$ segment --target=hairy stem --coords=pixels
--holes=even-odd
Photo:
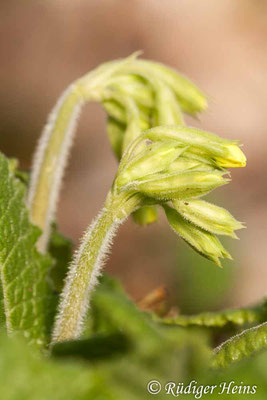
[[[139,199],[134,196],[125,202],[114,200],[110,194],[103,210],[86,232],[79,249],[70,267],[62,294],[53,334],[53,342],[66,341],[76,338],[81,334],[83,321],[85,315],[89,304],[90,296],[97,283],[97,279],[100,274],[105,258],[118,227],[130,214],[137,207]]]
[[[63,176],[79,115],[83,104],[88,101],[100,101],[105,83],[110,77],[114,73],[124,64],[130,62],[136,58],[137,54],[134,55],[124,60],[113,61],[102,65],[70,85],[68,89],[62,94],[50,115],[47,123],[42,134],[34,157],[29,192],[28,204],[30,211],[31,221],[35,224],[40,227],[43,233],[38,242],[38,249],[43,253],[46,249],[49,238],[51,221],[53,219],[56,208]]]
[[[29,195],[30,216],[33,223],[40,227],[44,232],[39,241],[38,246],[40,251],[44,251],[46,247],[49,234],[50,222],[53,217],[56,207],[60,185],[70,146],[71,146],[77,120],[83,101],[82,92],[77,84],[73,84],[63,93],[51,114],[40,140],[34,160]]]

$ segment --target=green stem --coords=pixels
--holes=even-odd
[[[62,179],[65,167],[67,162],[69,150],[71,146],[77,122],[82,105],[88,101],[101,101],[103,90],[105,86],[105,82],[125,64],[130,62],[135,58],[137,54],[134,55],[124,60],[115,61],[104,64],[73,83],[62,95],[59,99],[55,107],[52,111],[40,139],[34,159],[30,183],[28,205],[29,205],[31,221],[35,224],[40,227],[43,233],[38,243],[38,247],[40,251],[45,252],[49,238],[51,221],[54,217]]]
[[[55,210],[61,180],[67,157],[68,152],[72,142],[72,138],[75,128],[76,122],[83,100],[82,92],[77,84],[73,84],[63,94],[51,114],[47,125],[41,138],[34,162],[29,195],[30,216],[33,223],[40,227],[45,233],[40,239],[38,245],[40,250],[44,251],[46,246],[49,234],[49,226]]]
[[[103,210],[87,231],[80,247],[72,264],[71,264],[61,298],[58,314],[53,335],[53,342],[66,341],[76,338],[81,334],[83,321],[86,314],[91,293],[97,283],[97,279],[100,274],[103,263],[108,250],[119,225],[134,211],[139,204],[140,200],[136,195],[126,199],[120,196],[115,198],[110,194]]]

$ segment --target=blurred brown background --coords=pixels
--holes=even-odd
[[[138,0],[10,1],[0,3],[0,34],[1,52],[0,75],[0,148],[2,152],[19,158],[22,168],[29,169],[33,150],[48,113],[61,93],[70,82],[106,60],[127,56],[138,49],[144,50],[144,57],[165,63],[176,68],[195,82],[209,97],[209,110],[196,121],[188,119],[188,123],[243,142],[248,161],[248,168],[232,172],[233,182],[228,186],[218,190],[213,198],[218,204],[228,207],[238,219],[247,223],[247,229],[240,232],[241,241],[226,241],[234,256],[234,262],[226,262],[223,271],[202,259],[175,237],[162,215],[159,223],[147,228],[140,228],[130,220],[122,227],[115,241],[112,256],[108,262],[107,270],[119,277],[129,293],[137,300],[162,283],[169,289],[171,301],[183,311],[194,312],[205,308],[212,310],[223,306],[244,305],[259,299],[265,294],[267,277],[266,260],[267,206],[266,202],[267,188],[266,178],[267,166],[267,0]],[[87,104],[82,115],[61,196],[58,214],[60,229],[77,243],[84,229],[101,208],[116,170],[116,164],[105,134],[105,114],[98,104]]]

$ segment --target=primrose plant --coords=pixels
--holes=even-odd
[[[246,166],[246,159],[239,147],[238,142],[224,139],[213,134],[185,126],[181,110],[194,115],[207,107],[205,97],[192,83],[172,70],[160,64],[138,59],[135,55],[125,60],[109,62],[72,84],[61,97],[52,113],[41,137],[34,160],[31,178],[28,203],[32,222],[40,227],[43,232],[38,244],[39,250],[45,253],[49,240],[51,223],[54,217],[63,173],[81,107],[85,101],[100,101],[108,112],[107,129],[113,150],[120,162],[119,167],[102,211],[89,227],[70,266],[61,296],[52,338],[53,342],[67,341],[79,337],[83,329],[83,321],[86,314],[92,292],[97,282],[108,250],[119,225],[132,213],[137,222],[143,225],[155,221],[157,217],[156,210],[158,206],[163,208],[171,228],[199,253],[220,266],[220,258],[232,258],[216,236],[227,235],[236,238],[235,231],[243,227],[229,212],[200,198],[216,188],[229,182],[229,173],[226,168]]]

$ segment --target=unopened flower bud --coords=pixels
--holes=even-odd
[[[223,177],[223,173],[218,171],[188,171],[184,172],[171,174],[161,174],[161,173],[150,176],[145,180],[132,182],[126,186],[123,190],[135,190],[140,192],[147,196],[160,200],[185,199],[195,198],[206,194],[214,189],[227,183],[230,180]]]
[[[138,73],[149,78],[153,78],[157,80],[161,80],[163,82],[173,90],[179,101],[181,107],[183,111],[193,115],[200,111],[204,111],[207,107],[207,102],[206,98],[200,90],[191,82],[186,78],[172,69],[167,67],[162,64],[140,59],[141,60],[134,60],[131,64],[125,65],[124,69],[128,71],[130,70],[134,73]]]
[[[226,144],[224,147],[225,152],[225,156],[223,157],[217,156],[216,155],[215,160],[218,166],[225,168],[244,167],[246,166],[246,157],[237,144],[233,143],[234,144]]]
[[[118,103],[118,102],[113,99],[105,99],[107,100],[102,101],[103,106],[105,109],[108,115],[122,124],[126,125],[127,124],[127,120],[125,108]]]
[[[147,129],[151,127],[149,119],[150,110],[142,106],[138,107],[135,101],[130,97],[123,96],[122,93],[115,93],[107,92],[103,97],[102,103],[108,115],[122,124],[126,126],[129,124],[129,118],[135,118],[139,122],[140,128],[140,132]],[[136,107],[136,112],[132,109]]]
[[[211,233],[204,230],[196,226],[181,216],[177,211],[170,207],[166,206],[164,208],[169,223],[173,230],[180,236],[192,247],[199,253],[208,259],[214,262],[219,266],[221,265],[219,258],[232,258],[230,254],[226,251],[216,236]]]
[[[121,186],[126,184],[143,178],[149,175],[157,173],[164,170],[184,151],[185,147],[181,146],[175,146],[173,142],[168,142],[166,143],[153,143],[146,148],[141,154],[137,154],[129,163],[127,167],[121,172],[117,179],[117,185]]]
[[[191,159],[190,157],[184,157],[185,153],[183,153],[183,155],[178,158],[172,163],[171,163],[166,172],[170,173],[188,171],[210,171],[215,170],[213,166],[207,163],[203,163],[195,159]]]
[[[155,92],[155,106],[153,114],[153,126],[168,125],[183,125],[184,123],[183,117],[180,108],[177,98],[173,92],[168,86],[158,83]]]
[[[156,222],[158,217],[157,208],[156,206],[145,206],[141,208],[132,213],[132,216],[135,222],[140,225],[143,226],[145,226],[155,222],[155,220]]]
[[[152,140],[175,140],[180,143],[191,147],[188,149],[196,154],[199,152],[201,156],[205,156],[212,161],[219,167],[242,167],[246,165],[246,158],[236,142],[224,139],[214,134],[197,129],[180,126],[166,126],[162,127],[156,127],[151,129],[146,132],[146,137]]]
[[[121,92],[134,99],[138,105],[144,106],[150,108],[152,108],[154,104],[153,93],[147,81],[140,76],[135,75],[131,74],[120,74],[111,78],[106,84],[108,86],[112,89]]]
[[[120,157],[121,159],[122,151],[122,147],[125,130],[126,129],[124,125],[118,122],[118,121],[111,117],[109,117],[107,121],[107,131],[110,143],[112,147],[113,151],[119,161]]]
[[[236,235],[234,231],[245,227],[231,215],[228,211],[223,208],[207,202],[202,200],[185,200],[184,201],[174,200],[173,204],[175,208],[185,219],[202,228],[210,232],[217,234],[226,235],[236,238]]]

